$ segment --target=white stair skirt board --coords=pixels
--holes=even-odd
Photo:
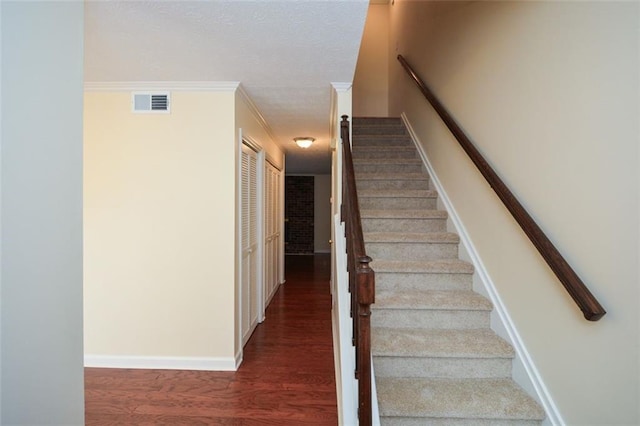
[[[168,357],[124,356],[98,355],[84,355],[84,367],[103,368],[154,369],[185,370],[220,371],[236,371],[242,360],[242,355],[240,352],[235,358],[217,357]]]
[[[355,352],[352,342],[352,328],[350,314],[350,295],[348,291],[348,283],[346,249],[346,241],[344,235],[344,226],[340,220],[340,214],[333,216],[335,234],[332,235],[335,246],[335,266],[336,270],[332,272],[332,277],[336,282],[333,288],[332,307],[332,323],[334,347],[334,360],[337,390],[339,426],[348,426],[357,424],[358,394],[357,381],[354,376],[355,364]]]
[[[492,280],[483,264],[480,256],[472,242],[470,237],[433,168],[420,141],[406,115],[402,113],[401,118],[407,129],[409,134],[415,145],[434,186],[460,240],[461,244],[461,258],[464,254],[475,267],[475,273],[494,307],[491,317],[491,327],[496,334],[511,343],[515,351],[515,357],[513,361],[513,379],[523,388],[533,395],[544,408],[547,416],[543,424],[564,425],[564,421],[530,356],[522,339],[518,332],[499,295]]]

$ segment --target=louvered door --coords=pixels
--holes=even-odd
[[[241,281],[241,308],[242,312],[241,319],[241,325],[243,345],[247,342],[258,322],[259,285],[258,266],[258,175],[257,153],[243,143],[242,147],[241,170],[241,230],[242,258]]]
[[[280,201],[280,171],[270,163],[267,163],[265,174],[265,281],[264,279],[265,286],[264,290],[265,298],[265,309],[271,299],[275,293],[279,284],[278,279],[280,270],[280,244],[281,234]]]

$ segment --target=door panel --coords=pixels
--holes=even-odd
[[[259,286],[258,260],[258,170],[257,153],[243,143],[241,162],[241,234],[242,253],[241,284],[241,326],[243,345],[247,342],[258,321]]]

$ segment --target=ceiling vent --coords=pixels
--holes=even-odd
[[[151,93],[147,92],[132,92],[132,110],[136,113],[170,113],[170,96],[169,92],[155,92]]]

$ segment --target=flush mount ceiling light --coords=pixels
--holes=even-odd
[[[308,148],[312,145],[315,140],[314,138],[310,137],[298,137],[294,138],[295,143],[301,148],[307,149]]]

